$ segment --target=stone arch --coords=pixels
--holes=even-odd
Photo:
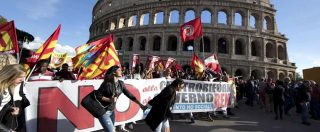
[[[274,44],[273,44],[269,42],[269,43],[266,44],[266,57],[269,58],[274,58],[275,56],[275,48]]]
[[[260,79],[263,78],[262,71],[257,69],[253,69],[255,70],[252,70],[250,76],[252,76],[256,79]]]
[[[257,26],[259,18],[258,16],[260,16],[256,13],[252,13],[250,16],[250,27],[256,29],[257,29],[258,25]]]
[[[237,11],[235,12],[234,25],[239,26],[244,26],[244,16],[245,16],[243,12],[241,11]]]
[[[210,42],[210,38],[205,36],[204,38],[203,36],[203,40],[201,37],[200,41],[200,45],[199,43],[200,47],[200,51],[201,53],[204,49],[204,52],[211,52],[210,49],[211,49],[210,44],[211,46]],[[204,43],[204,48],[203,46]]]
[[[293,73],[289,72],[288,78],[289,76],[290,80],[295,80]]]
[[[132,37],[128,37],[127,40],[128,51],[132,51],[133,49],[134,39]]]
[[[144,51],[145,51],[146,43],[147,39],[146,41],[146,37],[142,36],[139,37],[139,41],[140,47],[139,45],[139,50]]]
[[[122,50],[122,45],[123,41],[122,43],[122,38],[118,38],[116,42],[116,50]]]
[[[267,72],[267,78],[269,78],[273,80],[274,82],[276,78],[275,74],[276,75],[274,71],[271,70]]]
[[[177,10],[172,10],[171,12],[170,10],[169,18],[169,22],[170,24],[174,24],[179,23],[179,11]]]
[[[178,41],[176,40],[178,40],[176,36],[171,35],[171,36],[168,37],[167,47],[167,51],[176,51],[177,49],[177,45]]]
[[[153,51],[160,51],[161,47],[161,37],[157,35],[156,34],[153,38]]]
[[[154,24],[163,24],[164,20],[164,12],[162,11],[157,12],[154,16]]]
[[[266,30],[273,30],[273,22],[271,17],[269,16],[265,16],[264,19],[263,29]]]
[[[286,77],[284,73],[282,72],[280,72],[278,76],[279,76],[279,80],[282,80]]]
[[[202,11],[201,12],[201,22],[204,23],[209,23],[210,24],[211,23],[211,19],[212,15],[210,11],[211,10],[206,9]]]
[[[106,21],[104,25],[104,32],[108,32],[109,31],[109,27],[110,23],[109,21]]]
[[[137,15],[133,15],[129,17],[128,23],[128,27],[132,27],[136,26],[137,22]]]
[[[259,45],[261,45],[258,40],[253,40],[251,43],[251,56],[259,56],[260,58],[261,54],[261,46]]]
[[[216,13],[218,13],[217,17],[218,15],[218,19],[216,20],[218,20],[218,24],[223,24],[227,25],[228,23],[228,14],[226,10],[220,10]]]
[[[287,59],[286,58],[286,54],[285,49],[282,45],[278,45],[278,59],[283,60]]]
[[[240,68],[236,70],[234,74],[235,77],[241,76],[241,78],[244,78],[245,76],[245,70],[244,70]]]
[[[195,19],[195,11],[192,9],[188,9],[185,13],[184,23],[185,22],[187,22],[192,20]]]
[[[147,12],[147,13],[142,14],[140,17],[140,23],[138,23],[142,26],[149,25],[149,21],[150,13]]]
[[[194,41],[193,40],[189,40],[189,41],[184,42],[183,47],[183,51],[194,51]]]
[[[125,27],[125,23],[126,21],[125,17],[120,17],[118,24],[118,28],[120,29],[124,27]]]
[[[245,41],[244,40],[240,38],[241,39],[237,39],[235,42],[235,49],[234,50],[236,55],[245,55],[246,47],[245,49],[246,45],[245,47]]]
[[[115,21],[111,21],[110,28],[110,30],[115,30],[116,26],[116,22]]]
[[[218,53],[228,54],[228,43],[226,39],[227,38],[219,38],[218,41]]]

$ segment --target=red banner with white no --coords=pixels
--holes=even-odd
[[[80,102],[85,96],[93,90],[98,88],[102,82],[102,80],[86,80],[82,81],[65,81],[61,82],[57,81],[51,81],[31,82],[27,83],[24,90],[31,104],[26,110],[27,131],[46,131],[50,132],[63,131],[93,131],[102,129],[99,121],[87,112],[85,108],[81,106]],[[186,86],[183,91],[177,93],[177,97],[176,102],[172,109],[174,113],[204,112],[223,109],[227,108],[228,105],[233,104],[233,100],[235,93],[233,86],[234,85],[223,82],[209,82],[185,80]],[[127,89],[143,104],[145,104],[162,90],[168,83],[166,79],[162,78],[158,79],[138,80],[132,79],[124,80]],[[144,114],[137,104],[131,101],[125,95],[120,95],[115,107],[116,125],[143,119]]]

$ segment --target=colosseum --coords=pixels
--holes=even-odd
[[[202,56],[203,53],[206,58],[215,52],[224,71],[234,76],[241,76],[248,79],[252,75],[258,78],[269,77],[275,79],[282,79],[285,77],[295,78],[295,63],[289,62],[287,50],[287,44],[288,38],[283,34],[278,31],[275,18],[276,10],[270,0],[98,0],[93,9],[92,16],[92,24],[90,27],[90,37],[89,41],[93,41],[103,37],[109,34],[114,34],[114,40],[121,60],[123,64],[128,65],[132,62],[132,54],[140,54],[141,58],[141,62],[145,62],[148,55],[155,55],[164,58],[173,57],[182,65],[190,65],[193,51]],[[180,26],[184,23],[193,19],[200,16],[202,22],[203,36],[193,41],[189,41],[182,43],[180,37]]]

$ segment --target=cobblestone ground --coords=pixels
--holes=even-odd
[[[234,110],[235,115],[230,117],[228,120],[220,116],[213,121],[209,121],[206,119],[200,117],[206,117],[198,114],[198,116],[194,124],[187,123],[191,120],[183,119],[178,119],[170,120],[171,130],[173,132],[223,132],[244,131],[254,131],[277,132],[320,132],[320,120],[309,120],[313,125],[307,126],[301,124],[300,116],[294,112],[294,108],[290,113],[293,115],[289,116],[284,116],[283,120],[274,120],[274,114],[266,112],[262,109],[260,109],[257,105],[253,107],[240,103],[239,108]],[[147,132],[151,131],[146,124],[142,121],[136,123],[133,130],[129,130],[132,132]]]

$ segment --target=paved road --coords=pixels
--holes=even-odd
[[[292,115],[289,117],[285,115],[283,120],[274,120],[274,114],[270,113],[267,113],[263,110],[258,108],[258,106],[253,107],[247,106],[243,104],[239,104],[239,109],[234,110],[235,115],[228,119],[221,117],[213,121],[207,121],[203,119],[199,118],[193,125],[188,123],[189,120],[182,119],[178,120],[171,120],[170,123],[172,132],[223,132],[246,131],[254,131],[277,132],[320,132],[320,120],[310,120],[312,124],[311,126],[306,126],[301,124],[300,116],[296,114],[294,110],[291,111]],[[134,125],[134,130],[131,130],[131,132],[147,132],[151,131],[147,125],[142,122],[138,122],[138,123]]]

